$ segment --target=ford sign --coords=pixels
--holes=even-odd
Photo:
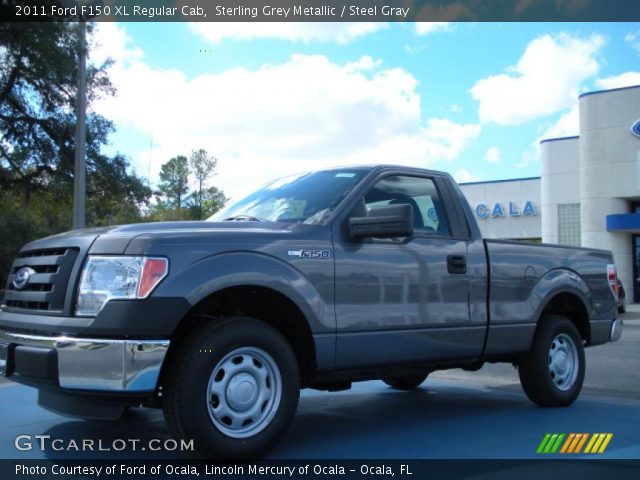
[[[25,288],[29,283],[30,277],[36,273],[32,268],[28,267],[22,267],[15,275],[13,281],[13,285],[16,290],[21,290]]]
[[[636,136],[639,137],[640,137],[640,119],[639,119],[634,123],[632,124],[631,129],[631,133]]]

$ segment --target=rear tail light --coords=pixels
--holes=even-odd
[[[610,288],[616,300],[618,300],[619,296],[618,286],[617,281],[617,275],[616,268],[614,264],[607,264],[607,277]]]

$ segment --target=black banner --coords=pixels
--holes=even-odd
[[[230,479],[288,479],[301,480],[327,478],[356,479],[361,480],[371,478],[389,480],[403,479],[407,480],[440,479],[455,480],[473,477],[512,480],[551,478],[588,480],[592,479],[613,478],[617,480],[636,479],[640,473],[640,460],[443,460],[277,460],[253,461],[233,463],[198,460],[146,460],[77,460],[0,460],[0,477],[4,479],[29,477],[41,479],[81,478],[90,479],[171,478],[191,479],[195,478]]]
[[[403,22],[408,21],[441,22],[448,21],[481,22],[495,21],[506,22],[532,22],[547,21],[580,22],[599,21],[628,22],[640,20],[640,2],[636,0],[314,0],[87,0],[0,0],[0,13],[2,21],[75,21],[79,19],[96,21],[143,22],[325,22]]]

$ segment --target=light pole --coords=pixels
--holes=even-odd
[[[77,105],[75,141],[74,191],[73,212],[73,229],[85,228],[86,174],[85,146],[86,140],[86,28],[86,24],[79,16],[79,23],[80,37],[78,53],[77,101]]]

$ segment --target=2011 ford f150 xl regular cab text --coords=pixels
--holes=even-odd
[[[162,408],[172,433],[192,440],[201,453],[214,457],[256,457],[266,452],[284,434],[296,411],[301,388],[336,390],[349,388],[352,381],[381,379],[397,390],[417,388],[431,371],[453,368],[478,369],[486,362],[510,362],[517,366],[524,392],[534,403],[550,407],[571,405],[581,390],[585,369],[584,347],[619,339],[623,323],[616,319],[616,271],[609,251],[483,239],[467,202],[451,177],[446,173],[394,166],[356,166],[296,175],[274,181],[206,221],[145,224],[74,231],[31,242],[22,248],[10,271],[0,315],[0,371],[12,380],[39,388],[39,405],[62,414],[93,418],[117,418],[129,405]]]

